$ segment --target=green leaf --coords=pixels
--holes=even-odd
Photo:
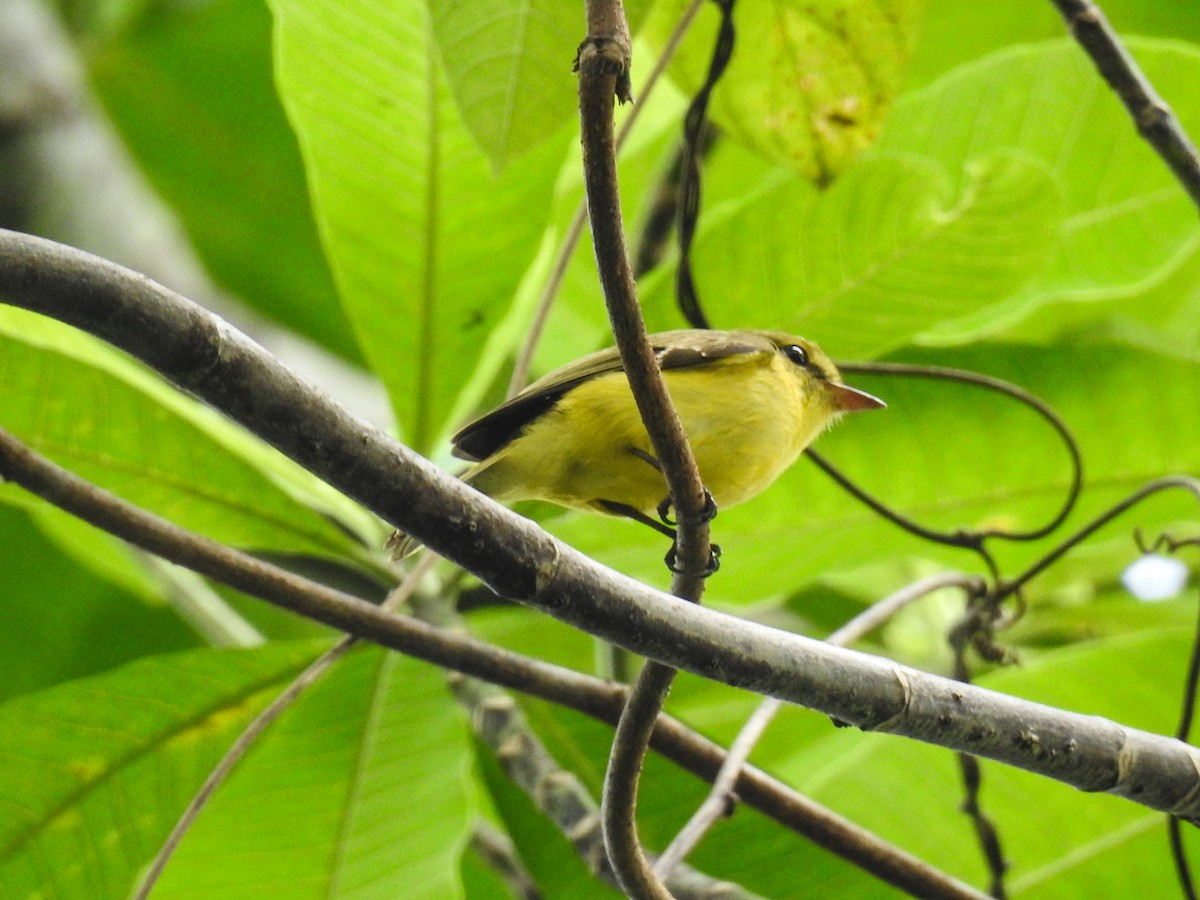
[[[1072,342],[1085,343],[1121,342],[1153,352],[1169,354],[1195,362],[1200,360],[1200,248],[1192,251],[1184,263],[1161,282],[1127,295],[1093,298],[1067,298],[1042,304],[998,334],[1005,340],[1038,343]]]
[[[0,423],[32,447],[86,479],[187,528],[237,546],[343,557],[361,552],[354,541],[326,517],[332,514],[371,539],[380,532],[370,516],[272,449],[264,446],[213,412],[183,396],[99,342],[62,325],[14,308],[0,308],[0,393],[5,397]]]
[[[174,613],[159,601],[152,606],[147,602],[151,587],[144,579],[131,585],[126,578],[97,576],[67,557],[32,524],[26,514],[0,502],[0,590],[4,591],[0,611],[0,702],[74,678],[95,674],[148,654],[187,649],[198,645],[197,637]],[[64,521],[80,524],[63,514]],[[100,539],[108,536],[93,530]]]
[[[98,43],[89,43],[87,60],[96,90],[128,146],[152,184],[182,222],[212,276],[259,311],[352,360],[361,356],[343,315],[317,237],[299,153],[274,89],[271,67],[270,16],[258,0],[225,0],[213,4],[144,3],[134,25]]]
[[[496,171],[549,138],[577,116],[577,81],[571,70],[571,60],[582,35],[582,19],[577,8],[554,0],[533,0],[517,5],[501,0],[489,0],[468,4],[446,0],[434,0],[429,4],[433,28],[447,76],[464,122],[487,155]]]
[[[1003,317],[991,309],[933,331],[941,339],[976,340],[983,328],[994,328],[1052,298],[1097,299],[1140,290],[1170,274],[1200,243],[1194,208],[1163,163],[1137,135],[1127,113],[1075,44],[1064,41],[1006,50],[954,72],[900,104],[879,144],[880,152],[913,153],[936,161],[952,172],[981,154],[1001,148],[1024,153],[1043,161],[1058,182],[1062,194],[1064,220],[1060,243],[1050,263],[1007,303]],[[1176,43],[1137,40],[1133,45],[1149,79],[1175,104],[1185,128],[1194,131],[1200,123],[1200,50]]]
[[[360,897],[451,898],[461,896],[459,860],[472,828],[474,809],[469,793],[470,744],[463,717],[446,691],[442,674],[433,667],[375,648],[355,650],[295,704],[256,747],[206,809],[168,867],[155,897],[259,898],[267,894],[291,898]]]
[[[790,165],[809,181],[827,183],[876,138],[903,80],[904,68],[916,35],[925,0],[775,0],[769,3],[738,4],[734,13],[736,36],[732,59],[713,97],[710,114],[725,133],[772,159]],[[691,95],[704,81],[715,40],[718,17],[710,7],[699,16],[670,70]],[[688,3],[683,0],[656,4],[646,33],[660,48]]]
[[[551,0],[527,0],[520,4],[486,0],[467,4],[446,0],[432,0],[429,5],[433,30],[442,64],[462,119],[497,171],[573,123],[578,116],[577,79],[571,63],[584,36],[584,19],[576,7]],[[649,0],[623,3],[629,26],[636,32]]]
[[[819,193],[797,178],[787,180],[707,228],[697,246],[694,269],[710,319],[723,325],[783,329],[817,338],[827,350],[841,357],[870,357],[902,345],[938,322],[996,304],[1035,274],[1053,252],[1058,226],[1058,199],[1054,184],[1041,164],[1013,154],[996,153],[969,162],[964,181],[951,190],[938,168],[911,158],[874,157],[855,166],[828,191]],[[645,288],[646,305],[669,306],[667,278],[659,278]],[[723,286],[705,291],[703,285]]]
[[[145,602],[154,605],[162,605],[162,585],[154,579],[138,559],[136,549],[118,538],[34,497],[20,488],[0,488],[0,500],[28,510],[32,520],[43,535],[51,540],[76,561],[97,575]]]
[[[483,353],[485,340],[504,312],[537,249],[544,229],[562,147],[551,146],[527,155],[497,178],[459,118],[437,62],[426,4],[407,0],[384,6],[351,0],[278,0],[272,6],[276,19],[277,78],[286,109],[300,140],[322,236],[342,298],[368,360],[391,393],[398,420],[410,445],[428,452]]]
[[[149,860],[206,774],[255,712],[314,656],[312,643],[270,645],[250,651],[204,650],[143,660],[101,676],[66,684],[0,705],[0,826],[0,892],[11,897],[126,898],[142,865]]]

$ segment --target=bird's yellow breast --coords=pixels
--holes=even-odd
[[[738,355],[699,366],[664,371],[663,376],[688,437],[702,477],[719,508],[741,503],[765,489],[828,424],[836,412],[820,381],[774,352]],[[467,480],[497,500],[542,499],[561,505],[604,512],[601,500],[629,505],[650,516],[667,496],[666,480],[647,458],[654,454],[623,372],[617,371],[588,380],[568,392],[554,407],[527,426],[522,434],[467,474]]]

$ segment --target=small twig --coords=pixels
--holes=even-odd
[[[133,900],[146,900],[181,842],[213,795],[263,733],[310,687],[316,683],[362,639],[348,634],[318,657],[254,718],[233,743],[199,788],[163,843],[134,895]],[[393,610],[405,603],[438,559],[434,554],[426,554],[413,568],[400,585],[380,607],[385,610]]]
[[[1079,44],[1091,58],[1100,74],[1117,94],[1128,110],[1139,133],[1167,164],[1194,202],[1200,207],[1200,154],[1168,106],[1158,95],[1105,17],[1098,5],[1088,0],[1052,0]]]
[[[975,385],[1010,397],[1031,408],[1055,430],[1067,451],[1071,466],[1071,478],[1066,497],[1056,514],[1042,526],[1022,532],[1011,532],[998,528],[974,530],[962,529],[946,532],[928,528],[897,512],[861,489],[811,447],[805,453],[841,486],[882,517],[915,536],[936,543],[973,550],[981,554],[994,572],[990,556],[984,553],[984,542],[990,538],[1015,541],[1033,541],[1050,534],[1062,524],[1075,506],[1082,488],[1083,472],[1082,458],[1076,441],[1063,420],[1047,403],[1020,387],[1004,380],[972,371],[916,364],[867,362],[839,363],[839,370],[846,373],[880,374],[951,381]]]
[[[670,249],[670,242],[679,216],[681,183],[688,157],[688,148],[682,143],[675,151],[654,189],[654,195],[647,208],[637,241],[634,264],[635,275],[639,280],[663,261]],[[701,135],[701,142],[698,151],[702,160],[711,153],[717,141],[719,129],[710,122]]]
[[[656,874],[666,880],[716,823],[730,814],[735,800],[735,787],[740,774],[751,753],[783,704],[779,699],[769,697],[762,700],[743,725],[729,748],[727,757],[704,800],[657,860],[654,867]]]
[[[960,752],[957,756],[966,794],[961,809],[970,818],[985,859],[991,879],[990,894],[996,900],[1004,900],[1007,894],[1003,880],[1008,868],[997,831],[991,819],[982,811],[979,802],[982,775],[978,757]]]
[[[969,817],[990,876],[990,895],[997,900],[1004,900],[1007,894],[1004,879],[1009,867],[1004,855],[999,833],[992,820],[984,811],[981,805],[982,770],[978,758],[968,753],[957,753],[956,757],[962,779],[965,796],[960,808],[963,813]],[[968,606],[960,622],[950,631],[949,642],[953,652],[955,678],[965,683],[971,682],[971,672],[966,657],[968,647],[977,642],[981,633],[985,636],[986,646],[990,646],[993,624],[992,619],[999,604],[991,602],[973,605],[969,599]]]
[[[511,838],[495,826],[484,820],[480,820],[473,830],[470,844],[472,849],[504,882],[512,896],[518,900],[542,900],[543,896],[536,883],[521,861]]]
[[[671,900],[671,894],[662,881],[665,876],[658,874],[645,857],[637,832],[636,815],[638,790],[643,761],[656,723],[676,673],[672,668],[648,660],[632,686],[614,736],[605,776],[602,800],[602,823],[608,856],[622,888],[636,900]]]
[[[1168,816],[1168,831],[1169,843],[1177,874],[1180,890],[1185,900],[1196,900],[1197,896],[1194,881],[1183,844],[1181,829],[1181,823],[1178,817]]]
[[[656,862],[654,871],[662,878],[667,878],[675,866],[685,859],[714,824],[726,815],[734,799],[737,779],[750,754],[783,704],[776,698],[768,697],[763,700],[743,725],[730,747],[726,758],[704,801]],[[981,590],[984,586],[978,578],[957,573],[944,573],[919,580],[871,605],[827,637],[826,641],[836,646],[845,646],[859,639],[895,615],[899,610],[934,591],[949,587],[960,587],[971,593]]]
[[[691,267],[691,253],[701,205],[701,182],[699,165],[710,97],[732,57],[735,40],[733,16],[734,0],[714,0],[720,9],[721,19],[706,78],[691,102],[684,119],[684,151],[677,226],[678,231],[679,257],[675,275],[676,300],[686,320],[695,328],[705,329],[711,327],[700,303]]]
[[[1200,604],[1198,604],[1196,622],[1185,680],[1180,716],[1175,735],[1178,740],[1189,741],[1196,706],[1197,684],[1200,679]],[[1169,844],[1181,892],[1186,900],[1196,900],[1197,896],[1191,869],[1183,844],[1180,818],[1168,815],[1167,820]],[[1135,530],[1135,541],[1144,554],[1165,550],[1174,553],[1183,548],[1200,546],[1200,538],[1177,539],[1167,534],[1160,535],[1148,549],[1140,534]]]
[[[702,588],[709,555],[705,492],[683,428],[668,395],[641,315],[625,242],[616,169],[613,127],[614,96],[621,96],[621,81],[627,80],[631,49],[621,4],[612,0],[592,0],[587,4],[589,29],[578,56],[580,112],[585,185],[598,271],[614,336],[630,386],[665,480],[679,526],[677,562],[681,570],[697,574],[685,585],[693,590],[671,592],[696,600]]]
[[[855,616],[840,628],[830,634],[826,642],[836,646],[846,646],[860,639],[895,615],[903,608],[937,590],[954,587],[963,589],[970,596],[982,590],[985,586],[980,578],[955,572],[948,572],[924,578],[910,584],[872,605]]]

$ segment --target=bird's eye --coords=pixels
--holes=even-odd
[[[803,367],[807,366],[810,361],[808,352],[800,345],[792,344],[781,348],[785,356],[791,361],[797,365]]]

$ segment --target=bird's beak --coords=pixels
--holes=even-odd
[[[831,383],[835,406],[841,412],[861,411],[886,407],[886,403],[873,395],[855,388],[840,383]]]

